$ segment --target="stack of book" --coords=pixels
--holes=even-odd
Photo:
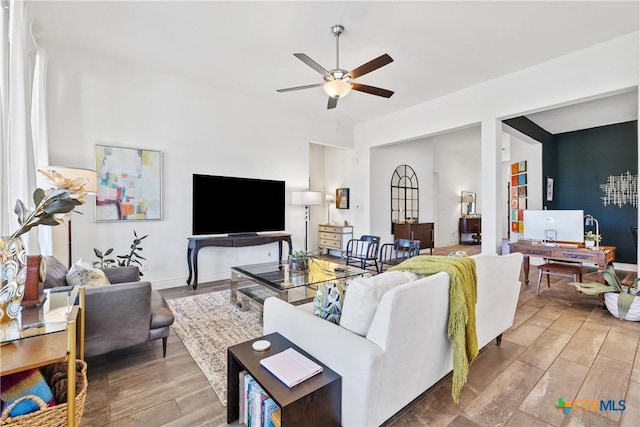
[[[239,423],[248,427],[280,427],[281,409],[275,402],[262,388],[248,372],[243,370],[239,374],[239,393],[240,391],[239,400],[240,405],[239,412]]]

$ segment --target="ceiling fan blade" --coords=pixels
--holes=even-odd
[[[338,98],[330,97],[328,99],[327,109],[332,109],[336,108],[338,100]]]
[[[390,98],[395,92],[388,90],[372,86],[351,82],[352,89],[355,90],[367,93],[374,95]]]
[[[297,90],[312,88],[319,87],[323,85],[321,84],[310,84],[312,85],[308,85],[293,87],[285,88],[275,90],[278,92],[285,92]]]
[[[328,71],[323,67],[313,60],[310,57],[303,53],[294,53],[294,57],[295,56],[310,67],[315,70],[319,73],[324,76],[329,75],[329,71]]]
[[[388,54],[384,54],[379,57],[372,60],[354,69],[348,73],[351,77],[353,79],[371,72],[394,61]]]

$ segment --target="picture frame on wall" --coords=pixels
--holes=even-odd
[[[160,220],[162,216],[162,153],[158,151],[134,148],[128,148],[110,145],[96,144],[95,149],[97,185],[95,217],[96,221],[119,221]]]
[[[546,201],[550,201],[549,202],[553,201],[554,189],[554,179],[551,177],[547,177],[546,188]]]
[[[335,196],[336,204],[336,209],[349,209],[349,188],[337,188],[336,191],[336,198]]]

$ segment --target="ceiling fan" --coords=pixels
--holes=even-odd
[[[344,31],[343,25],[335,25],[330,28],[332,33],[336,38],[336,65],[335,69],[327,70],[304,53],[294,53],[295,56],[323,76],[325,83],[321,83],[287,88],[277,90],[277,92],[285,92],[297,90],[313,88],[322,86],[325,92],[329,97],[327,109],[331,109],[336,108],[338,99],[348,94],[352,89],[358,91],[374,95],[390,98],[395,92],[389,90],[362,84],[352,81],[354,79],[371,72],[394,61],[388,54],[384,54],[350,71],[339,68],[339,37]]]

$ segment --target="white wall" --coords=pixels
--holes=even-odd
[[[457,245],[459,241],[458,225],[461,214],[461,191],[467,191],[476,192],[476,212],[481,215],[483,211],[483,203],[482,190],[480,184],[481,170],[480,147],[480,126],[467,128],[445,133],[430,138],[434,143],[434,170],[438,173],[439,179],[438,199],[437,203],[439,210],[435,225],[435,246]]]
[[[411,142],[373,149],[371,153],[371,194],[370,198],[371,220],[370,230],[361,224],[357,234],[371,234],[379,236],[384,243],[393,242],[394,238],[391,232],[391,213],[390,209],[391,191],[391,178],[396,168],[401,165],[406,164],[413,168],[417,176],[419,192],[418,206],[419,210],[419,222],[434,222],[435,213],[433,201],[435,197],[433,190],[433,144],[427,140],[419,140]]]
[[[482,123],[481,151],[483,160],[492,160],[482,165],[483,221],[482,252],[496,252],[500,250],[502,234],[502,225],[498,214],[502,209],[502,199],[499,192],[502,173],[502,163],[499,155],[502,136],[498,124],[499,120],[606,95],[639,86],[639,31],[625,36],[474,86],[377,119],[356,125],[355,138],[356,157],[361,161],[356,165],[358,177],[367,177],[373,173],[369,156],[372,147],[410,140]],[[363,226],[370,224],[373,217],[369,209],[363,209],[354,219]],[[370,183],[364,178],[353,183],[357,191],[368,195]]]
[[[94,146],[98,141],[120,146],[158,150],[163,152],[163,220],[153,221],[95,223],[91,199],[81,209],[86,214],[73,216],[73,257],[94,260],[93,248],[106,249],[114,246],[116,254],[126,253],[133,237],[133,230],[150,236],[143,241],[143,254],[148,259],[149,271],[144,274],[157,287],[184,285],[187,277],[186,249],[191,230],[191,175],[197,173],[286,180],[287,186],[287,203],[290,203],[290,191],[308,188],[310,141],[348,148],[353,142],[353,126],[344,122],[338,126],[319,117],[311,117],[282,105],[268,105],[256,98],[250,98],[227,87],[210,87],[141,67],[54,45],[45,45],[50,58],[48,85],[50,164],[95,168]],[[242,249],[206,248],[199,253],[200,282],[228,278],[230,265],[270,261],[277,257],[277,245],[273,244]],[[286,230],[292,233],[295,249],[304,246],[304,207],[287,205]],[[217,209],[233,209],[233,202],[212,200],[211,216],[214,220]],[[58,235],[55,255],[66,261],[66,238]],[[313,218],[322,218],[323,206],[313,210]],[[249,215],[258,215],[268,206],[257,206]],[[347,180],[340,185],[350,186]]]

